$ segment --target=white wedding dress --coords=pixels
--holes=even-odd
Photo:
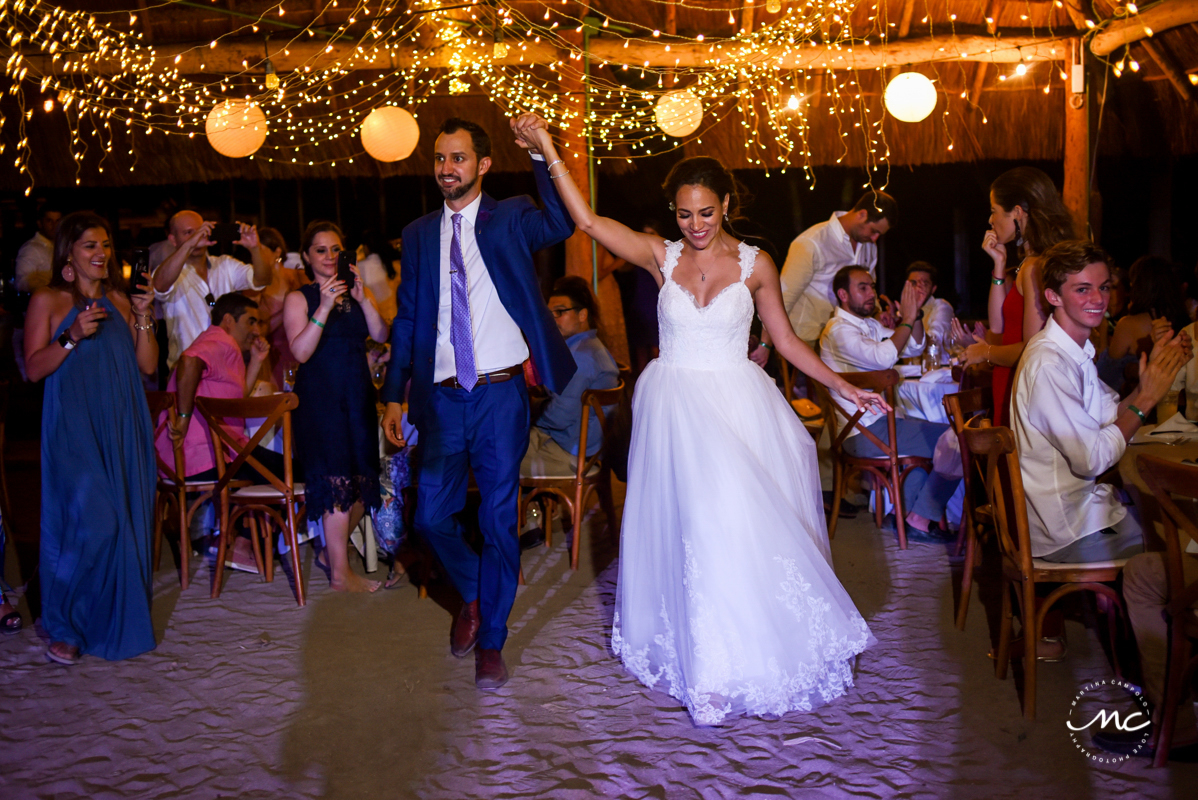
[[[807,711],[843,695],[852,684],[853,660],[874,638],[833,571],[825,523],[814,443],[773,382],[745,355],[755,306],[745,282],[752,271],[757,249],[740,243],[741,277],[700,309],[690,293],[671,279],[683,243],[668,242],[659,301],[660,357],[648,365],[636,384],[628,482],[622,529],[612,649],[645,686],[662,690],[684,703],[697,725],[719,725],[730,715],[780,715],[793,710]]]

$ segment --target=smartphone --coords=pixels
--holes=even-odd
[[[347,292],[353,289],[356,281],[356,277],[350,268],[356,265],[355,253],[347,250],[342,250],[338,255],[337,279],[345,283]]]
[[[235,223],[218,223],[212,228],[211,239],[216,242],[222,251],[226,253],[231,251],[234,242],[240,239],[240,227]]]
[[[142,295],[146,292],[146,286],[147,282],[144,273],[149,272],[149,250],[145,248],[136,248],[132,251],[131,260],[132,276],[130,294]]]

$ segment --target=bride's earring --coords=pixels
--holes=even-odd
[[[1020,224],[1017,218],[1014,221],[1016,233],[1015,242],[1016,246],[1019,247],[1023,246],[1024,240],[1022,233]]]
[[[62,270],[62,276],[65,282],[70,283],[74,281],[75,277],[73,268],[69,260]]]

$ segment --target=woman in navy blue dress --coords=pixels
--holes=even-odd
[[[63,219],[56,236],[51,283],[32,297],[26,320],[25,357],[30,381],[46,379],[41,442],[42,486],[40,564],[44,627],[51,640],[47,659],[71,665],[86,653],[112,660],[132,657],[155,648],[150,615],[151,589],[151,538],[156,466],[151,421],[139,371],[152,375],[157,365],[158,353],[148,292],[130,297],[110,287],[107,276],[113,263],[111,236],[106,220],[81,211]]]
[[[352,289],[337,279],[338,257],[345,245],[340,228],[330,221],[311,222],[304,234],[301,255],[311,283],[287,295],[284,304],[284,326],[294,356],[300,362],[295,389],[300,404],[294,413],[296,454],[304,470],[307,513],[309,520],[322,519],[332,588],[338,591],[375,591],[380,585],[352,573],[348,563],[348,538],[366,510],[380,506],[377,403],[366,356],[366,337],[385,343],[390,330],[366,294],[356,267]]]

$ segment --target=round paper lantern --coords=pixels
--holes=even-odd
[[[420,133],[418,124],[410,112],[404,109],[393,106],[383,106],[373,110],[362,123],[360,133],[362,143],[366,151],[377,160],[385,162],[393,162],[409,157],[418,143]]]
[[[667,92],[658,99],[655,109],[655,122],[664,133],[674,137],[683,137],[691,134],[701,125],[703,117],[703,109],[701,101],[691,91],[684,89]]]
[[[884,102],[887,109],[892,116],[904,122],[918,122],[926,118],[935,108],[937,101],[937,93],[932,81],[920,73],[910,72],[897,75],[886,87],[884,94]]]
[[[206,134],[209,142],[216,151],[228,157],[239,158],[250,156],[260,148],[266,139],[268,130],[265,115],[256,104],[243,100],[228,100],[215,106],[209,114],[206,121]]]

